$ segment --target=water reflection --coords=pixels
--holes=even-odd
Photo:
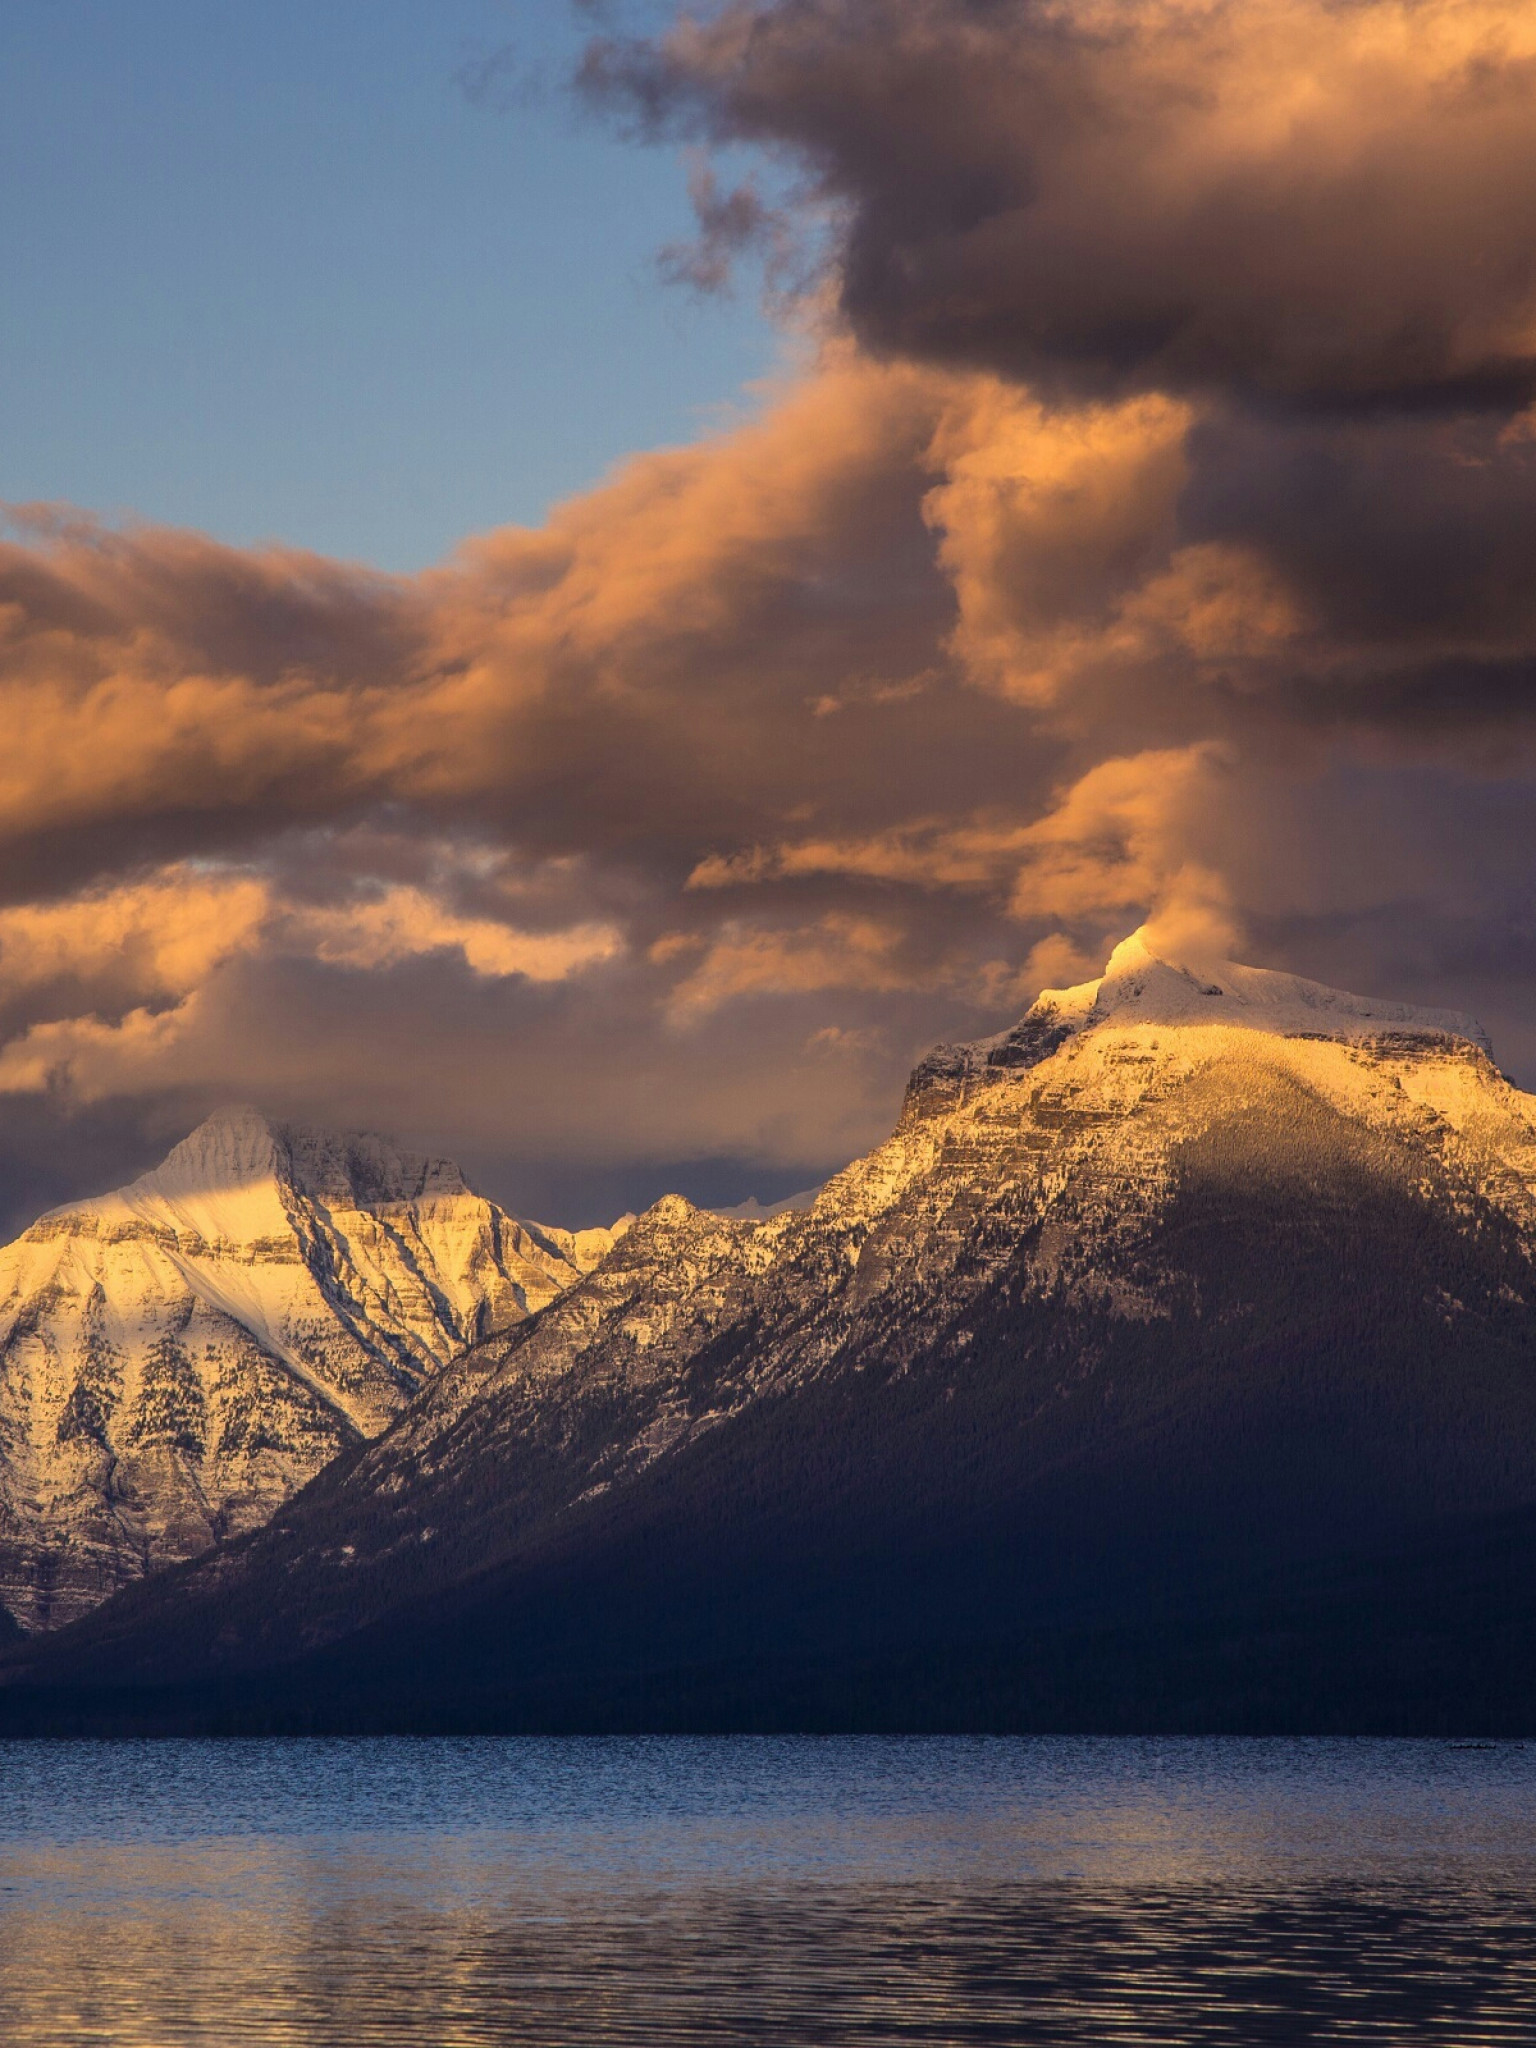
[[[806,1742],[0,1745],[0,2037],[10,2044],[185,2044],[450,2045],[934,2043],[1474,2043],[1536,2040],[1536,1758],[1517,1747],[1470,1754],[1432,1745]]]

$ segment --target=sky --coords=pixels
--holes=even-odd
[[[686,175],[673,151],[634,151],[562,88],[582,50],[583,23],[567,0],[134,0],[11,0],[0,13],[0,384],[6,395],[1,493],[197,529],[240,546],[274,538],[397,572],[438,561],[468,533],[513,520],[530,522],[634,448],[692,437],[775,362],[778,344],[752,293],[706,299],[659,288],[656,254],[690,230]]]
[[[147,1163],[217,1102],[378,1129],[458,1157],[487,1192],[556,1223],[600,1220],[670,1189],[718,1203],[807,1186],[885,1134],[923,1046],[1004,1028],[1042,987],[1089,977],[1133,927],[1188,965],[1232,956],[1375,994],[1476,1011],[1513,1077],[1536,1084],[1536,13],[1511,0],[737,0],[693,7],[84,7],[14,6],[3,27],[6,266],[0,495],[14,507],[0,567],[0,1156],[12,1222]]]

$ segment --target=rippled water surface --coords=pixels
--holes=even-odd
[[[9,2044],[81,2044],[453,2048],[453,2044],[984,2043],[1536,2043],[1536,1747],[1349,1742],[806,1739],[0,1744],[0,2039]]]

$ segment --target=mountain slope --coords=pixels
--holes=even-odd
[[[1099,982],[1043,996],[1014,1030],[974,1046],[940,1048],[916,1069],[894,1137],[828,1183],[810,1211],[752,1224],[660,1202],[589,1277],[521,1327],[479,1345],[434,1378],[379,1441],[347,1453],[263,1532],[123,1597],[16,1670],[32,1683],[238,1685],[282,1711],[418,1725],[726,1725],[859,1671],[842,1724],[886,1725],[874,1702],[919,1675],[931,1701],[944,1673],[1023,1669],[1024,1646],[1153,1627],[1338,1578],[1352,1559],[1438,1553],[1487,1521],[1536,1508],[1536,1104],[1501,1077],[1471,1019],[1367,1001],[1255,969],[1174,967],[1127,941]]]
[[[571,1234],[520,1224],[468,1188],[452,1162],[407,1156],[380,1138],[278,1126],[241,1109],[208,1119],[155,1170],[122,1190],[49,1213],[0,1254],[0,1603],[27,1629],[70,1620],[129,1580],[262,1522],[345,1446],[378,1434],[431,1374],[468,1345],[516,1324],[586,1272],[612,1241],[609,1232]]]

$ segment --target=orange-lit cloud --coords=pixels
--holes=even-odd
[[[368,972],[438,955],[452,955],[476,978],[556,983],[615,956],[623,944],[615,927],[594,922],[534,932],[491,918],[458,915],[424,890],[408,886],[373,888],[349,900],[318,904],[289,896],[272,877],[181,863],[117,888],[97,888],[59,902],[0,907],[0,1003],[21,1004],[8,1035],[0,1022],[0,1094],[64,1087],[81,1102],[183,1079],[186,1048],[207,1029],[210,996],[235,963],[245,969],[288,957]],[[206,1079],[217,1078],[216,1051]]]
[[[228,958],[248,946],[270,916],[270,889],[255,877],[176,868],[115,888],[98,888],[55,902],[14,904],[0,909],[0,989],[10,993],[52,983],[86,984],[105,975],[114,983],[146,997],[178,996],[193,989]]]
[[[913,971],[900,960],[903,933],[897,925],[830,912],[808,926],[783,930],[728,922],[710,942],[701,960],[675,988],[670,999],[672,1014],[680,1020],[694,1020],[737,998],[761,994],[804,994],[836,989],[854,989],[888,993],[911,985]]]
[[[1146,651],[1136,606],[1150,580],[1168,577],[1177,540],[1177,501],[1188,474],[1185,447],[1193,416],[1187,405],[1159,397],[1134,399],[1118,405],[1048,410],[1036,400],[990,379],[979,379],[943,416],[930,455],[943,480],[933,487],[924,507],[938,537],[939,558],[955,587],[959,615],[952,645],[971,673],[1027,703],[1049,704],[1094,662],[1138,657]]]
[[[386,968],[407,959],[447,950],[459,953],[472,973],[484,978],[521,976],[538,983],[561,981],[593,964],[612,959],[622,948],[621,936],[613,925],[591,922],[562,930],[535,932],[516,929],[491,919],[455,916],[419,889],[396,887],[359,902],[323,908],[289,909],[281,915],[281,935],[289,948],[305,952],[325,963],[364,969]]]
[[[924,1041],[1002,1026],[1039,986],[1096,972],[1110,943],[1144,920],[1190,958],[1228,948],[1383,992],[1485,1006],[1507,1058],[1536,1072],[1529,872],[1536,855],[1535,34],[1528,9],[1473,0],[1101,0],[1069,7],[1022,0],[741,0],[648,45],[600,49],[589,82],[703,141],[763,142],[799,171],[826,258],[793,373],[696,445],[636,456],[533,528],[492,531],[417,578],[32,510],[0,553],[0,1082],[24,1142],[68,1170],[70,1131],[174,1129],[219,1094],[256,1098],[282,1113],[381,1123],[489,1163],[510,1198],[581,1220],[652,1192],[667,1163],[728,1157],[806,1179],[878,1134]],[[712,266],[749,215],[714,196]]]

